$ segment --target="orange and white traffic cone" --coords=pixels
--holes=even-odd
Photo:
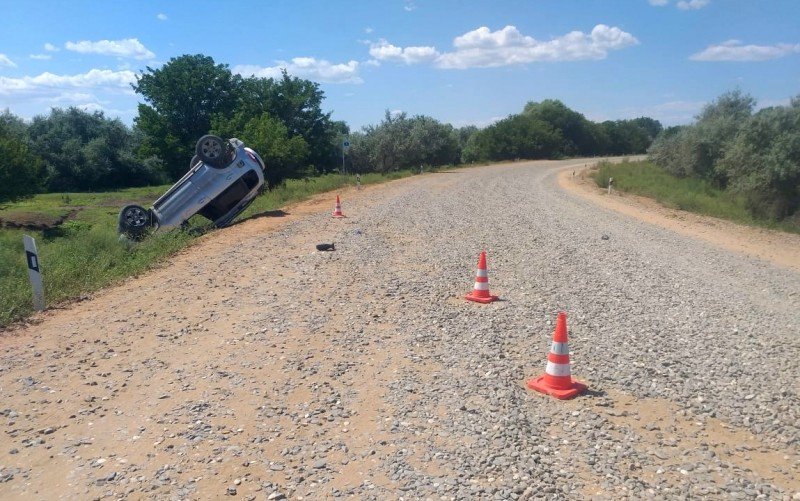
[[[332,217],[339,218],[347,217],[343,214],[341,207],[341,205],[339,195],[337,195],[336,200],[335,208],[332,214]]]
[[[465,299],[476,302],[483,303],[489,303],[499,299],[498,296],[491,295],[489,291],[487,267],[486,262],[486,252],[482,251],[480,255],[476,275],[476,279],[473,291],[469,294],[465,296]]]
[[[562,400],[571,399],[588,388],[586,384],[572,380],[570,363],[566,317],[566,312],[559,312],[550,351],[548,355],[545,373],[541,377],[530,379],[527,383],[527,387]]]

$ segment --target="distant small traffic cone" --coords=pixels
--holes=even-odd
[[[332,214],[332,217],[338,218],[342,218],[346,216],[342,213],[340,200],[339,195],[337,195],[336,200],[335,208]]]
[[[486,252],[482,251],[479,258],[478,267],[476,274],[476,279],[473,291],[464,298],[468,300],[481,303],[489,303],[499,299],[498,297],[490,294],[488,283],[488,277],[486,261]]]
[[[588,388],[586,384],[572,380],[570,363],[566,317],[566,313],[560,312],[557,318],[557,322],[550,351],[548,355],[545,373],[541,377],[530,379],[527,383],[527,387],[562,400],[571,399]]]

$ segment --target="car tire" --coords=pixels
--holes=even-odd
[[[133,240],[141,240],[152,226],[152,213],[148,210],[138,205],[126,205],[120,212],[118,222],[118,229],[119,233],[127,236]]]
[[[195,153],[197,157],[205,163],[213,167],[222,168],[226,167],[227,153],[226,143],[220,137],[213,135],[205,135],[197,141]]]

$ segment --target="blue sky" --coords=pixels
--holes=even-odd
[[[145,66],[157,67],[178,55],[203,53],[245,75],[272,76],[285,66],[292,74],[319,82],[326,94],[325,109],[354,128],[379,121],[386,110],[429,115],[457,126],[469,124],[484,125],[522,109],[526,101],[556,98],[595,121],[651,115],[669,125],[690,122],[703,105],[723,92],[739,88],[757,98],[762,106],[788,103],[789,98],[800,94],[800,0],[532,0],[484,1],[480,0],[264,1],[36,1],[0,0],[0,106],[28,119],[59,105],[103,111],[132,124],[139,98],[128,85]]]

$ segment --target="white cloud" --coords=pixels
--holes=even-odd
[[[29,58],[37,60],[48,60],[52,59],[52,55],[48,54],[31,54],[30,53]]]
[[[479,128],[483,128],[488,126],[505,118],[505,116],[492,116],[492,117],[481,119],[472,119],[449,121],[455,127],[475,126]]]
[[[233,68],[233,72],[245,76],[253,76],[267,78],[280,78],[281,70],[285,69],[291,75],[312,80],[317,82],[330,83],[350,83],[359,84],[364,82],[358,74],[359,62],[352,60],[346,63],[335,64],[323,59],[318,59],[311,57],[295,57],[290,62],[284,61],[277,61],[275,66],[263,67],[252,65],[238,65]]]
[[[0,77],[0,96],[11,95],[59,95],[67,89],[95,88],[106,89],[112,89],[118,91],[130,91],[130,84],[136,82],[135,73],[131,71],[118,71],[93,69],[85,73],[73,75],[58,75],[46,72],[36,76],[27,76],[16,78]]]
[[[17,66],[13,61],[4,54],[0,53],[0,67],[7,67],[16,68]]]
[[[67,91],[52,97],[45,98],[47,101],[53,103],[67,103],[90,102],[97,102],[98,100],[96,96],[92,94],[83,92],[73,92]]]
[[[741,41],[737,40],[729,40],[718,45],[713,45],[708,47],[702,51],[690,56],[690,60],[699,61],[762,61],[781,58],[793,54],[800,53],[800,44],[789,44],[781,43],[773,45],[743,45]]]
[[[590,33],[574,31],[548,41],[539,41],[530,36],[523,35],[516,27],[510,25],[494,32],[485,26],[456,37],[453,42],[454,51],[441,53],[434,47],[397,47],[384,40],[371,45],[370,54],[373,58],[410,64],[431,61],[439,68],[460,69],[479,67],[495,67],[517,65],[543,61],[597,60],[606,58],[610,51],[622,49],[640,43],[634,36],[615,27],[599,24],[594,27]]]
[[[700,9],[706,6],[710,3],[710,0],[680,0],[677,4],[677,8],[684,10],[693,10]]]
[[[710,4],[710,0],[681,0],[676,3],[677,8],[684,10],[695,10],[700,9]],[[648,0],[648,3],[653,6],[661,7],[669,4],[670,0]]]
[[[158,14],[157,14],[156,18],[161,21],[165,21],[168,20],[168,16],[166,14],[160,13]]]
[[[364,31],[366,34],[370,34],[375,30],[371,27],[366,27],[365,29],[364,27]]]
[[[44,49],[47,51],[52,52],[56,52],[60,51],[60,49],[54,45],[50,43],[45,43],[44,45]]]
[[[416,10],[417,7],[415,3],[411,0],[405,0],[404,10],[410,12],[414,10]]]
[[[622,119],[631,119],[645,116],[654,118],[660,121],[665,125],[670,126],[691,123],[707,103],[704,101],[695,101],[673,100],[655,105],[636,107],[631,107],[620,110],[611,117],[604,114],[588,113],[590,119],[598,121]]]
[[[438,51],[433,47],[423,46],[407,47],[403,48],[392,45],[382,38],[379,42],[370,45],[369,53],[375,60],[386,61],[401,62],[407,64],[414,64],[431,61],[435,60],[439,55]]]
[[[115,40],[86,41],[72,42],[67,42],[64,47],[68,50],[80,53],[91,53],[103,55],[122,57],[128,57],[141,60],[154,58],[155,54],[149,50],[136,38],[129,38],[131,39]]]

